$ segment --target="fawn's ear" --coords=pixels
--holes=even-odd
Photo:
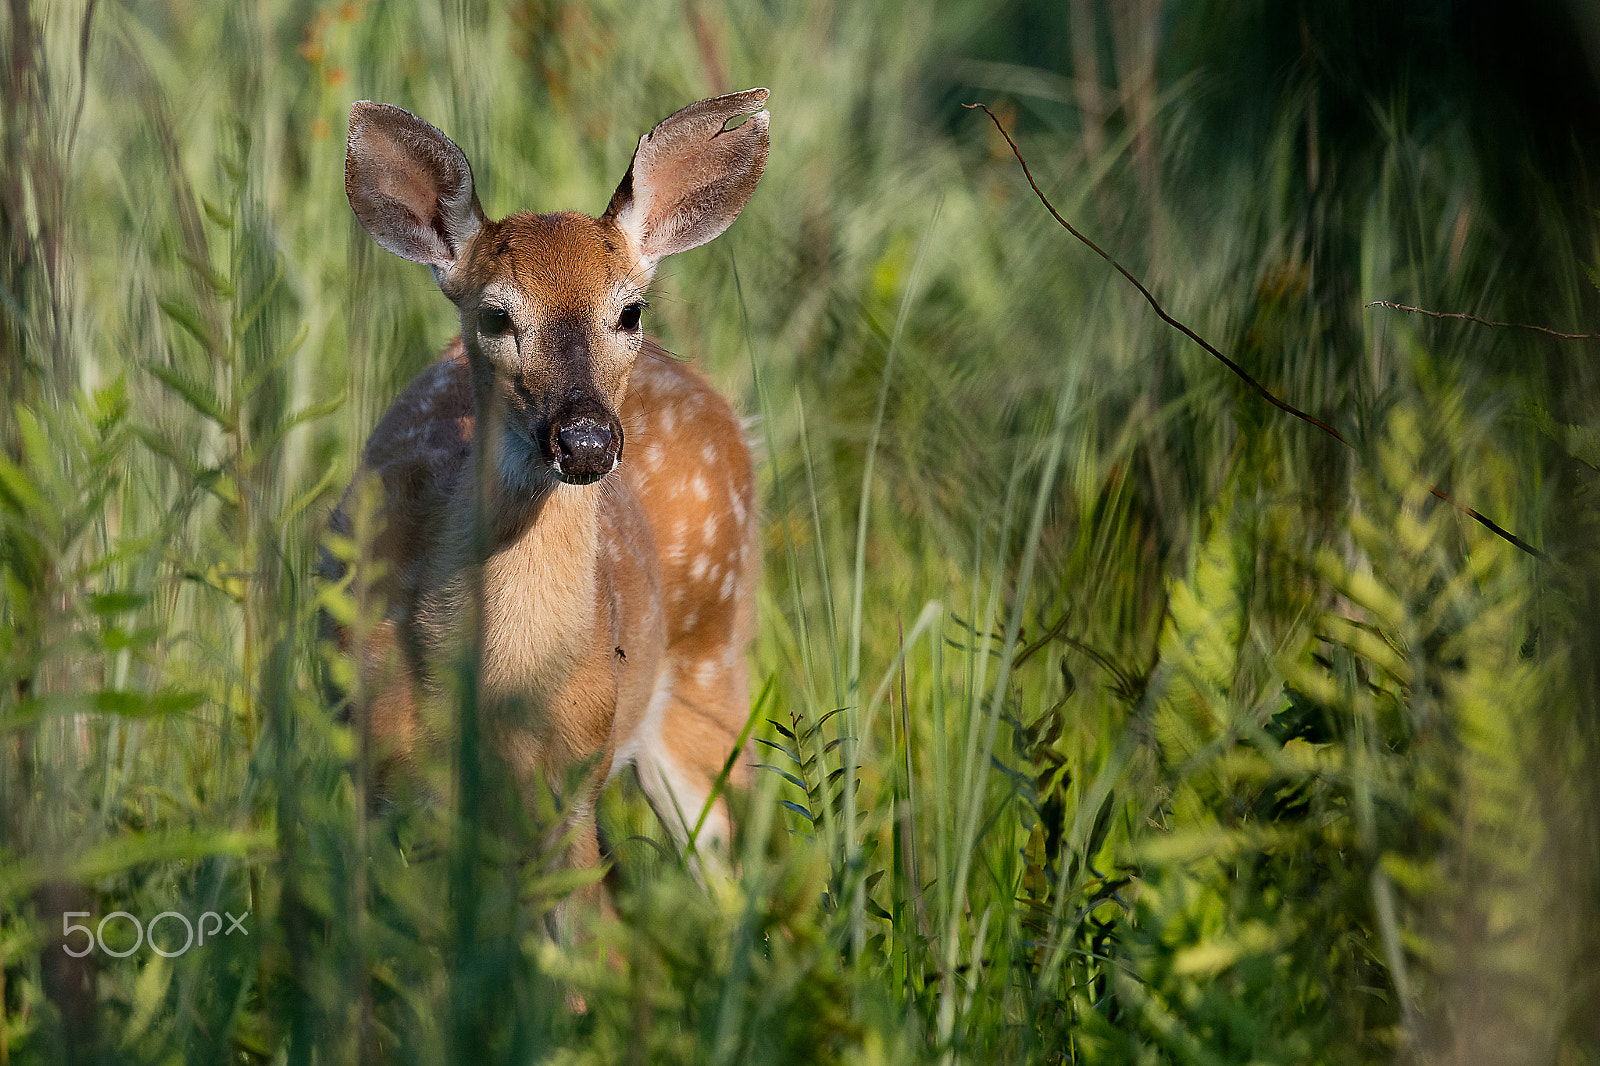
[[[757,88],[696,102],[673,114],[641,138],[629,169],[602,219],[613,221],[633,243],[648,271],[663,257],[704,244],[727,230],[748,201],[764,169],[769,150],[769,113],[763,109],[769,90]],[[748,116],[744,122],[733,129],[724,129],[731,119]]]
[[[481,226],[485,218],[476,196],[470,166],[460,148],[436,128],[400,107],[360,100],[351,109],[345,172],[346,193],[356,217],[378,245],[404,258],[433,267],[436,279],[441,280],[455,265],[464,244]]]

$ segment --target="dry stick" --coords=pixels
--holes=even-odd
[[[1320,419],[1280,399],[1230,358],[1182,322],[1170,315],[1142,282],[1106,252],[1062,217],[1037,184],[1019,148],[994,113],[983,103],[961,105],[966,109],[981,109],[989,117],[1016,157],[1035,195],[1060,225],[1109,264],[1137,289],[1161,320],[1184,334],[1223,364],[1273,406],[1316,427],[1353,450],[1355,446],[1342,432]],[[1452,505],[1510,544],[1535,557],[1544,559],[1544,553],[1472,508],[1461,503],[1437,486],[1429,489],[1433,496]]]
[[[1380,300],[1364,303],[1363,308],[1380,307],[1442,319],[1458,319],[1487,326],[1528,330],[1540,332],[1563,340],[1587,340],[1600,339],[1600,333],[1568,333],[1537,325],[1489,320],[1474,315],[1457,312],[1442,312]]]

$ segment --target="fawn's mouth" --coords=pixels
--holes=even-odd
[[[592,484],[602,480],[609,472],[579,474],[565,471],[558,461],[551,461],[549,467],[563,484],[577,486],[583,486]],[[611,467],[613,470],[618,464],[618,460],[613,456]]]

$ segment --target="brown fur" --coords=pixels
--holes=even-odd
[[[355,480],[332,520],[334,530],[371,542],[357,582],[388,606],[370,635],[339,634],[357,661],[364,695],[357,713],[370,736],[395,762],[412,762],[435,734],[418,708],[439,701],[447,664],[474,660],[486,737],[528,788],[596,755],[604,776],[632,762],[652,803],[680,842],[686,839],[749,714],[744,652],[752,636],[759,566],[752,466],[736,417],[704,379],[648,341],[638,327],[643,294],[660,258],[711,240],[733,222],[756,186],[767,158],[766,90],[757,89],[696,103],[663,121],[641,140],[629,171],[600,219],[572,213],[485,218],[465,155],[435,127],[394,106],[360,101],[352,109],[345,185],[355,214],[380,246],[428,266],[461,315],[462,336],[394,402],[372,434]],[[593,821],[572,848],[572,862],[593,862]],[[374,529],[355,530],[365,499],[377,499]],[[719,804],[707,835],[725,837],[727,818]],[[586,817],[592,795],[575,805]]]
[[[695,371],[645,339],[622,404],[626,457],[617,473],[596,486],[556,486],[537,498],[510,500],[498,482],[491,482],[490,540],[484,577],[482,696],[501,713],[494,735],[524,775],[553,771],[598,753],[607,772],[614,754],[637,732],[658,679],[677,682],[664,725],[665,757],[704,786],[719,773],[749,713],[744,653],[752,635],[759,564],[753,470],[738,420],[725,400]],[[370,554],[384,564],[372,592],[389,606],[383,626],[361,654],[372,698],[366,712],[373,735],[392,760],[413,761],[427,736],[416,701],[465,630],[467,607],[479,581],[471,564],[472,467],[477,435],[472,368],[459,338],[389,407],[366,446],[361,469],[332,520],[334,530],[350,535],[355,501],[368,478],[381,482],[380,529]],[[520,263],[515,273],[529,285],[548,283],[550,299],[570,293],[573,282]],[[670,807],[660,812],[670,826],[677,820]],[[602,272],[591,283],[608,284],[612,275]]]

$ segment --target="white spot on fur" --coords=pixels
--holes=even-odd
[[[690,486],[691,491],[695,498],[703,501],[709,499],[709,486],[704,476],[697,473],[691,481]]]
[[[718,517],[714,512],[708,514],[703,525],[702,534],[704,539],[707,544],[714,544],[717,535],[718,525]]]
[[[692,579],[699,580],[704,577],[710,564],[710,560],[708,556],[702,553],[695,558],[690,569],[690,575]]]
[[[693,610],[684,618],[683,625],[683,631],[686,633],[692,632],[696,626],[698,621],[698,610]]]
[[[722,581],[720,592],[720,598],[725,601],[732,599],[736,580],[736,573],[731,567]]]
[[[722,678],[722,665],[715,660],[708,660],[701,663],[696,671],[696,680],[702,688],[709,688]]]

